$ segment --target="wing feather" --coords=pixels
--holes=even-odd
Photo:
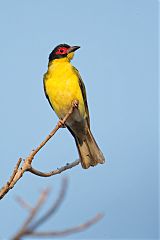
[[[84,102],[86,114],[87,114],[87,119],[88,127],[90,127],[90,121],[89,112],[87,100],[86,89],[83,81],[80,75],[78,70],[73,66],[73,68],[77,76],[79,81],[79,85],[81,90]]]

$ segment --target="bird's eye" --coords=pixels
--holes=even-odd
[[[63,51],[64,50],[60,49],[60,52],[63,53]]]

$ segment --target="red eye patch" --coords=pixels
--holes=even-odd
[[[68,49],[64,47],[60,47],[56,52],[57,55],[61,55],[66,54]]]

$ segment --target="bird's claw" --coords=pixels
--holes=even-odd
[[[74,108],[78,108],[79,102],[78,100],[73,100],[72,103],[72,107]]]
[[[58,127],[62,128],[66,128],[66,127],[63,120],[61,119],[59,119],[58,126]]]

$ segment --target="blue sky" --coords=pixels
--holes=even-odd
[[[69,177],[69,185],[68,192],[63,205],[58,213],[41,229],[61,229],[81,223],[93,216],[98,212],[105,212],[105,217],[93,227],[84,232],[70,237],[74,239],[110,239],[115,238],[120,239],[147,239],[158,238],[158,1],[150,0],[138,0],[130,1],[124,0],[76,1],[68,0],[24,1],[17,0],[13,1],[1,1],[0,14],[1,43],[0,48],[1,83],[0,105],[1,113],[1,122],[0,126],[1,138],[0,185],[7,181],[16,162],[19,157],[25,158],[33,148],[37,146],[52,129],[58,120],[44,96],[42,80],[44,74],[47,69],[48,56],[54,47],[60,43],[67,43],[71,45],[80,45],[81,49],[77,51],[73,63],[79,70],[86,86],[91,120],[92,131],[107,160],[105,165],[98,166],[85,171],[79,166],[63,174]],[[7,239],[13,235],[26,217],[26,212],[20,209],[14,199],[16,195],[20,195],[29,202],[33,204],[38,196],[40,190],[48,186],[53,188],[51,200],[56,198],[61,182],[62,175],[44,179],[27,173],[0,203],[1,220],[0,229],[0,238]],[[37,156],[32,165],[41,170],[48,171],[75,160],[78,156],[74,141],[66,129],[62,129],[55,136]]]

